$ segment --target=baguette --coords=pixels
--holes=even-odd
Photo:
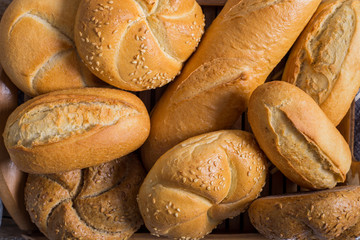
[[[330,0],[322,3],[313,17],[293,47],[285,68],[282,80],[289,82],[297,86],[306,92],[317,102],[328,117],[337,126],[346,114],[360,86],[360,71],[358,65],[360,61],[360,47],[358,43],[360,42],[360,29],[358,26],[360,23],[360,2],[356,0]]]
[[[285,176],[297,184],[305,188],[316,189],[332,188],[339,182],[344,182],[352,160],[349,146],[341,134],[323,112],[313,99],[299,88],[289,83],[278,81],[272,81],[264,84],[256,89],[251,96],[248,111],[248,119],[255,136],[260,146],[271,161]]]
[[[112,160],[132,152],[141,146],[149,134],[150,123],[147,111],[141,100],[134,95],[120,90],[95,88],[85,88],[83,89],[72,89],[48,93],[37,97],[21,105],[10,115],[3,134],[6,146],[11,158],[21,170],[31,173],[55,173],[88,167]]]
[[[153,111],[151,119],[151,133],[142,150],[142,158],[145,166],[148,170],[162,154],[178,143],[190,137],[212,131],[231,128],[238,118],[247,108],[249,98],[252,92],[258,85],[262,84],[273,69],[285,55],[293,44],[319,5],[320,0],[310,0],[306,1],[300,0],[279,1],[251,0],[229,0],[221,12],[207,31],[195,54],[189,60],[182,73],[166,91]]]

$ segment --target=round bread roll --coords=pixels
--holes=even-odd
[[[7,9],[1,21],[0,28],[0,60],[3,67],[8,76],[17,87],[30,96],[34,96],[48,92],[62,89],[77,88],[88,86],[94,86],[98,84],[96,79],[84,65],[77,54],[73,40],[73,32],[75,17],[80,0],[14,0]]]
[[[25,197],[26,207],[30,214],[32,220],[45,235],[52,240],[59,239],[100,239],[104,240],[127,239],[143,224],[136,201],[136,196],[140,186],[145,176],[145,172],[138,158],[134,155],[129,155],[119,159],[90,168],[57,174],[45,175],[29,175],[25,190]]]
[[[201,8],[195,0],[123,0],[119,1],[99,0],[83,0],[80,5],[76,20],[75,31],[75,41],[79,54],[89,69],[101,79],[112,85],[126,90],[141,91],[162,86],[171,81],[180,71],[184,62],[196,48],[203,33],[204,17]]]
[[[270,239],[290,239],[297,240],[320,239],[325,239],[329,240],[334,239],[344,240],[357,239],[360,235],[360,186],[345,186],[343,187],[337,187],[333,189],[316,192],[277,196],[271,196],[255,200],[251,205],[249,209],[249,214],[251,222],[260,233]]]
[[[267,168],[265,156],[259,148],[252,134],[237,130],[225,130],[201,135],[189,139],[177,145],[161,156],[148,174],[140,189],[138,200],[140,211],[146,226],[153,235],[163,235],[179,239],[198,239],[211,232],[224,219],[236,216],[245,210],[252,200],[258,197],[265,183]]]
[[[80,89],[72,89],[53,92],[36,97],[20,106],[10,115],[3,134],[6,146],[11,158],[21,170],[31,173],[56,173],[89,167],[115,159],[134,151],[142,145],[149,135],[150,122],[147,110],[141,100],[133,94],[119,90],[96,88],[82,88]]]
[[[260,146],[267,156],[272,162],[284,175],[295,183],[303,187],[311,189],[319,189],[332,188],[339,182],[344,182],[352,161],[351,152],[349,146],[343,137],[312,98],[299,88],[289,83],[277,81],[273,81],[262,85],[255,90],[250,99],[248,113],[249,122],[256,138]]]
[[[300,36],[293,48],[285,68],[282,80],[289,82],[294,84],[306,92],[317,102],[328,117],[337,126],[346,114],[360,86],[360,72],[358,69],[358,62],[360,62],[360,44],[360,29],[357,27],[360,23],[360,2],[356,0],[329,0],[322,3],[302,34]]]

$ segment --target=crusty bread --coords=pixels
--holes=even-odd
[[[81,61],[77,54],[73,40],[73,30],[76,13],[80,0],[14,0],[7,9],[1,21],[0,28],[0,61],[5,71],[14,84],[20,89],[27,94],[33,96],[56,90],[89,86],[95,86],[99,80],[95,78]]]
[[[334,239],[349,240],[357,239],[360,234],[360,186],[346,186],[323,191],[279,196],[271,196],[255,200],[251,205],[249,209],[250,220],[257,230],[269,239],[292,239],[296,240],[325,239],[330,240]]]
[[[10,154],[11,158],[21,170],[31,173],[55,173],[93,166],[120,157],[133,151],[140,147],[146,139],[149,133],[150,123],[147,111],[141,100],[131,93],[113,89],[88,88],[72,89],[53,92],[39,96],[18,107],[9,117],[4,133],[5,144]]]
[[[248,119],[255,136],[260,146],[264,151],[267,156],[282,173],[291,180],[301,186],[312,189],[332,188],[339,182],[344,182],[352,160],[349,146],[340,133],[326,116],[313,99],[299,88],[289,83],[278,81],[272,81],[264,84],[258,87],[253,93],[250,99],[248,113]]]
[[[26,176],[23,172],[19,171],[15,164],[10,159],[10,157],[6,149],[2,137],[0,143],[0,198],[12,218],[21,230],[26,231],[33,229],[34,227],[25,209],[24,198],[24,189]],[[4,132],[5,125],[8,117],[17,106],[18,96],[18,89],[14,86],[0,67],[0,132]]]
[[[145,166],[148,170],[162,154],[178,143],[190,137],[212,131],[231,128],[241,114],[247,107],[249,98],[252,92],[256,87],[264,82],[267,77],[288,51],[315,11],[321,0],[311,0],[307,1],[299,0],[280,1],[250,0],[229,0],[221,12],[207,31],[195,54],[190,59],[181,74],[167,90],[155,107],[151,119],[151,132],[149,138],[142,149],[142,158]]]
[[[237,130],[224,130],[205,134],[191,138],[177,145],[164,154],[156,163],[150,171],[140,189],[138,201],[141,213],[146,226],[153,235],[161,235],[181,239],[198,239],[209,233],[224,219],[238,215],[247,208],[251,201],[258,197],[265,183],[267,168],[266,157],[259,148],[252,134]]]
[[[75,41],[79,54],[89,69],[101,79],[112,85],[126,90],[139,91],[160,87],[171,81],[180,71],[184,62],[191,54],[198,44],[203,33],[204,23],[204,16],[198,3],[194,0],[123,0],[119,1],[97,0],[81,1],[77,15],[75,29]]]
[[[138,158],[134,155],[129,155],[114,161],[86,169],[80,170],[76,170],[59,174],[41,175],[29,175],[25,190],[25,196],[26,206],[32,219],[43,233],[51,240],[59,239],[99,239],[103,240],[128,239],[143,223],[136,201],[136,196],[140,186],[145,176],[145,172]]]
[[[283,80],[294,84],[302,89],[306,92],[317,102],[328,117],[335,125],[338,125],[347,112],[360,86],[360,71],[358,65],[360,61],[360,29],[358,26],[360,23],[360,2],[356,0],[329,0],[322,3],[313,17],[297,41],[292,50],[284,71]]]

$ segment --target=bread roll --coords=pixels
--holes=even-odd
[[[237,130],[225,130],[205,134],[191,138],[177,145],[164,154],[156,163],[150,171],[140,189],[138,201],[141,213],[146,226],[153,235],[162,235],[179,239],[198,239],[209,233],[224,219],[238,215],[245,210],[252,200],[258,197],[265,183],[267,169],[267,165],[265,157],[259,148],[252,134]]]
[[[360,44],[360,30],[358,26],[360,23],[360,2],[356,0],[329,0],[322,3],[306,28],[297,41],[292,50],[284,71],[283,80],[294,84],[306,92],[317,102],[328,117],[335,125],[339,124],[341,120],[346,114],[360,86],[360,71],[358,65],[360,61]]]
[[[24,198],[24,190],[26,175],[18,169],[10,159],[9,155],[6,149],[2,137],[0,140],[0,198],[12,218],[21,230],[26,231],[32,230],[34,227],[25,209]],[[10,81],[0,66],[0,132],[4,132],[5,125],[8,117],[17,106],[18,96],[18,90]]]
[[[31,173],[55,173],[88,167],[112,160],[132,152],[141,146],[149,134],[150,123],[147,111],[143,103],[133,94],[113,89],[89,88],[73,89],[54,92],[39,96],[18,107],[9,117],[4,133],[5,144],[10,154],[11,158],[21,170]]]
[[[75,42],[81,57],[89,69],[101,79],[112,85],[126,90],[141,91],[162,86],[171,81],[180,71],[184,62],[191,54],[198,44],[203,33],[204,17],[201,8],[195,0],[123,0],[119,1],[97,0],[81,1],[77,15],[75,29]]]
[[[345,240],[356,239],[360,234],[360,186],[345,186],[323,191],[307,193],[279,196],[271,196],[255,200],[251,205],[249,209],[249,215],[252,223],[260,233],[270,239],[292,239],[296,240],[321,239],[325,239],[329,240],[334,239]]]
[[[145,172],[138,158],[133,155],[129,155],[108,163],[82,170],[77,170],[60,174],[42,175],[34,175],[30,174],[25,189],[25,196],[26,206],[32,219],[43,233],[51,240],[59,239],[100,239],[104,240],[127,239],[143,224],[136,201],[136,196],[140,186],[145,176]]]
[[[231,128],[243,111],[247,109],[248,101],[252,92],[256,87],[264,82],[267,77],[288,51],[315,11],[321,0],[311,0],[307,1],[299,0],[282,1],[248,0],[229,0],[221,12],[207,31],[198,49],[188,62],[181,74],[167,90],[155,107],[151,119],[151,133],[148,140],[142,150],[143,163],[148,170],[160,156],[176,144],[190,137],[212,131]]]
[[[76,13],[80,0],[14,0],[7,9],[1,21],[0,28],[0,61],[5,71],[14,84],[20,89],[27,94],[33,96],[56,90],[96,85],[96,79],[81,62],[77,54],[73,40],[73,30]]]
[[[300,186],[312,189],[317,189],[332,188],[339,182],[344,182],[351,163],[351,153],[348,145],[343,137],[312,98],[299,88],[286,82],[275,81],[266,83],[256,89],[253,93],[250,99],[248,113],[248,119],[255,136],[260,146],[271,161],[285,176]]]

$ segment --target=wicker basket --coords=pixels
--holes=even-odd
[[[213,233],[205,237],[205,239],[235,239],[239,240],[243,239],[252,240],[260,240],[265,238],[258,234],[250,222],[247,213],[243,214],[230,220],[226,220],[213,231]],[[306,189],[302,189],[287,179],[274,167],[271,167],[269,177],[261,195],[263,196],[272,195],[276,195],[286,193],[292,193],[300,191],[306,191]],[[32,234],[21,233],[16,227],[14,223],[9,218],[5,218],[3,223],[5,224],[0,228],[0,239],[20,239],[18,238],[13,238],[21,236],[26,239],[47,239],[38,233]],[[206,19],[206,29],[220,12],[226,0],[197,0],[202,6]],[[353,133],[354,119],[353,114],[353,106],[339,127],[339,129],[353,150]],[[164,87],[159,89],[137,93],[137,94],[144,102],[147,108],[150,112],[166,88]],[[167,238],[157,238],[150,235],[144,227],[130,239],[138,240],[159,239],[169,239]],[[269,76],[268,80],[280,79],[286,58],[274,69],[273,73]],[[246,114],[243,115],[236,124],[238,129],[251,130],[246,120]]]

